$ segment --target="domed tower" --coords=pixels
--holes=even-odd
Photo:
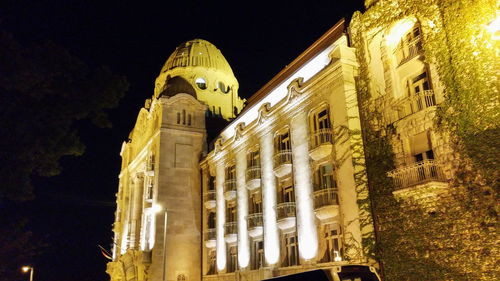
[[[238,82],[235,77],[230,66],[220,51],[214,45],[207,41],[199,39],[194,39],[181,44],[176,49],[167,60],[156,80],[154,95],[157,98],[164,95],[171,96],[180,93],[186,93],[192,95],[198,100],[207,105],[208,109],[213,115],[222,117],[227,120],[234,118],[242,110],[245,100],[238,97]]]

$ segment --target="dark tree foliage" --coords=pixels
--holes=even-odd
[[[61,47],[49,42],[27,47],[16,42],[11,35],[5,32],[0,32],[0,162],[0,199],[23,200],[32,198],[31,176],[49,177],[61,173],[59,161],[62,156],[78,156],[84,152],[84,145],[80,140],[74,123],[79,120],[88,120],[99,127],[110,127],[105,110],[115,107],[128,88],[128,84],[125,77],[113,74],[107,67],[93,69]]]

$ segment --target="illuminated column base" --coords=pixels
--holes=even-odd
[[[273,137],[271,132],[266,132],[260,139],[261,167],[263,206],[264,241],[264,249],[265,259],[268,265],[274,265],[278,263],[280,255],[280,247],[279,232],[276,220],[276,183],[273,168],[273,154],[274,150],[273,143]]]
[[[312,198],[313,191],[311,169],[309,163],[309,150],[307,118],[306,113],[300,113],[291,121],[290,126],[293,163],[294,187],[296,203],[297,228],[299,252],[300,257],[306,260],[311,260],[315,258],[317,254],[318,248],[317,232],[315,222],[315,216]]]

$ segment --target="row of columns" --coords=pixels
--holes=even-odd
[[[309,159],[309,136],[307,114],[303,112],[294,116],[290,123],[290,129],[292,152],[294,188],[295,190],[298,243],[300,257],[306,261],[315,259],[318,251],[318,239],[313,200],[313,179]],[[273,161],[274,151],[274,140],[273,131],[269,129],[259,135],[261,170],[261,183],[263,210],[263,224],[264,228],[263,235],[265,259],[268,265],[276,265],[280,259],[280,237],[276,214],[277,200],[277,192]],[[236,166],[238,222],[238,260],[240,268],[246,268],[250,261],[250,241],[247,228],[248,204],[248,192],[246,186],[247,153],[246,155],[245,145],[239,145],[234,152]],[[224,156],[212,163],[215,167],[216,187],[216,215],[217,219],[216,228],[216,249],[217,269],[222,272],[226,267],[226,245],[224,237],[224,227],[226,215],[226,204],[224,196],[225,166]],[[358,216],[357,209],[352,212],[341,207],[341,212],[354,213],[348,217]],[[350,203],[356,203],[356,198],[351,198],[355,190],[348,190]]]

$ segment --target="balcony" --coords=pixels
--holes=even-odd
[[[388,172],[388,176],[392,178],[396,190],[392,192],[396,197],[403,198],[412,197],[418,199],[433,196],[444,191],[448,186],[446,177],[444,173],[441,165],[433,160],[425,160],[423,161],[417,162],[410,165],[399,168],[392,171]]]
[[[317,218],[323,221],[336,218],[339,213],[339,203],[338,190],[335,188],[327,188],[323,189],[319,189],[313,193],[314,203],[314,208]]]
[[[147,176],[152,177],[154,176],[154,171],[155,163],[151,161],[147,163],[146,166],[145,172]]]
[[[204,206],[209,210],[215,208],[216,204],[216,191],[214,190],[208,190],[204,195]]]
[[[236,180],[234,179],[229,179],[224,182],[224,196],[227,201],[232,200],[235,198],[236,198],[237,191],[236,190]]]
[[[286,202],[282,203],[278,203],[277,208],[277,217],[278,227],[282,230],[290,229],[291,228],[295,226],[295,217],[296,215],[295,202]]]
[[[261,170],[260,166],[253,166],[248,168],[246,172],[246,176],[247,182],[246,182],[248,190],[252,191],[261,186]]]
[[[249,235],[253,238],[261,236],[263,232],[263,226],[262,213],[252,213],[254,214],[249,214],[247,218],[248,222],[248,231]]]
[[[333,138],[332,131],[329,127],[324,129],[320,129],[311,134],[310,141],[310,151],[309,153],[311,158],[316,161],[321,159],[331,154],[333,145]]]
[[[224,224],[225,230],[225,239],[226,243],[233,243],[237,241],[237,222],[228,222]]]
[[[274,154],[274,172],[277,177],[282,177],[291,173],[292,171],[292,154],[291,150],[281,150]]]
[[[436,105],[436,99],[433,90],[425,90],[425,91],[414,94],[399,101],[393,106],[397,112],[397,119],[399,120],[404,118],[410,115],[424,110],[424,109],[432,107]]]
[[[421,53],[423,49],[422,44],[422,40],[420,36],[416,36],[411,42],[405,42],[405,44],[400,44],[396,50],[397,62],[398,60],[398,66],[400,66],[409,61],[413,58],[421,54]]]
[[[216,245],[216,229],[214,228],[209,228],[205,233],[205,237],[204,235],[205,241],[205,246],[208,248],[214,248]]]

